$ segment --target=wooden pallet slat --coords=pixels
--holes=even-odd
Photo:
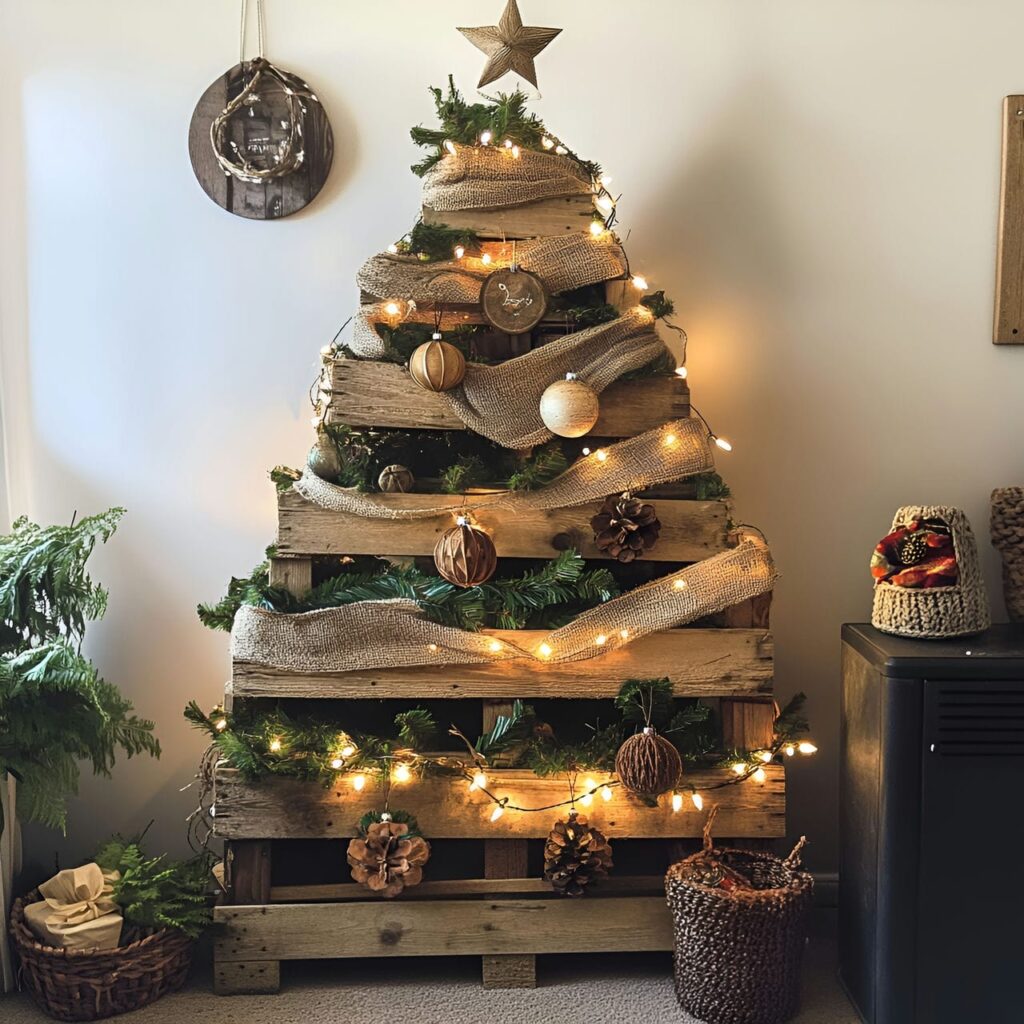
[[[217,907],[214,913],[219,932],[214,953],[218,964],[254,961],[257,950],[264,959],[281,960],[382,956],[493,955],[667,950],[672,948],[672,922],[663,896],[636,896],[612,900],[584,899],[404,902],[400,900],[329,904],[282,904],[265,907]]]
[[[216,816],[218,836],[228,839],[352,838],[362,815],[380,806],[381,795],[372,780],[358,793],[344,777],[328,789],[315,783],[283,778],[248,782],[234,770],[221,769],[216,776]],[[490,822],[493,805],[485,796],[469,794],[468,786],[445,776],[424,776],[412,783],[392,786],[392,802],[402,797],[416,814],[425,835],[434,838],[505,840],[546,838],[553,819],[550,815],[507,810],[498,823]],[[720,835],[770,838],[785,835],[785,800],[784,767],[767,764],[765,783],[747,782],[714,790],[714,801],[719,807],[716,827]],[[617,786],[609,803],[597,796],[585,813],[610,838],[690,838],[700,836],[704,817],[688,806],[674,814],[665,798],[653,809]],[[568,777],[539,777],[524,769],[489,769],[489,791],[525,807],[547,806],[569,798]],[[724,769],[688,770],[683,783],[710,794],[708,787],[730,777]],[[599,785],[608,776],[591,772]]]
[[[387,506],[396,510],[434,507],[451,509],[451,516],[409,520],[373,519],[325,509],[290,489],[278,496],[278,522],[277,551],[280,556],[339,554],[389,556],[422,556],[431,555],[440,535],[452,527],[452,517],[465,507],[465,498],[459,495],[429,494],[387,494]],[[491,532],[499,558],[549,558],[568,547],[574,547],[584,558],[597,559],[609,557],[597,548],[588,522],[601,502],[591,506],[551,510],[479,508],[474,517],[481,527]],[[656,546],[648,561],[695,562],[728,549],[730,506],[726,501],[658,500],[657,509],[662,529]]]
[[[327,412],[327,424],[332,425],[370,426],[409,429],[465,430],[466,426],[444,401],[442,396],[418,387],[403,367],[390,363],[337,358],[332,364],[332,392]],[[689,392],[683,380],[673,373],[615,382],[603,392],[599,419],[592,432],[595,437],[617,438],[634,436],[662,426],[667,422],[689,416]]]
[[[564,663],[514,661],[462,666],[439,665],[329,673],[288,671],[236,660],[229,689],[233,697],[425,699],[450,698],[614,698],[626,678],[670,678],[677,696],[696,697],[745,696],[770,692],[774,667],[772,638],[761,629],[698,629],[685,628],[654,633],[587,661]],[[544,631],[487,630],[486,635],[533,650],[548,636]]]

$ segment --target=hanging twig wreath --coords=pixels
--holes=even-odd
[[[209,197],[228,212],[251,219],[278,219],[296,213],[312,202],[324,185],[333,162],[333,135],[327,116],[312,88],[301,78],[270,62],[264,55],[263,0],[257,2],[259,50],[255,59],[245,59],[245,42],[248,4],[242,0],[239,62],[211,84],[197,103],[190,126],[189,150],[195,176]]]

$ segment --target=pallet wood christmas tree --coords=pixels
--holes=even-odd
[[[286,703],[289,715],[366,708],[380,701],[442,702],[486,733],[531,702],[611,701],[629,679],[668,679],[672,696],[713,704],[721,721],[720,750],[745,752],[723,765],[705,757],[655,803],[620,787],[609,765],[548,774],[481,758],[467,768],[398,781],[393,753],[378,772],[364,768],[354,740],[323,751],[320,779],[254,775],[223,759],[215,771],[215,835],[227,841],[227,900],[217,911],[216,990],[222,993],[276,991],[282,959],[480,955],[485,986],[533,986],[536,954],[671,949],[671,926],[661,891],[674,840],[700,837],[702,795],[718,804],[718,831],[762,841],[785,833],[785,784],[772,692],[773,654],[767,614],[774,572],[764,544],[733,529],[729,499],[706,496],[714,435],[691,413],[687,381],[673,369],[654,323],[667,304],[631,273],[613,226],[614,202],[596,168],[578,160],[512,97],[469,109],[453,91],[437,105],[465,129],[438,143],[426,169],[420,228],[368,262],[358,276],[362,302],[351,341],[326,351],[317,404],[319,460],[278,497],[278,534],[265,589],[253,601],[285,608],[281,612],[242,607],[234,625],[232,674],[223,711],[204,720],[214,735],[231,733],[233,717]],[[464,631],[433,623],[419,590],[411,610],[371,599],[300,612],[309,594],[324,595],[324,580],[367,555],[391,561],[395,573],[424,566],[458,515],[489,535],[506,579],[574,548],[590,567],[612,567],[623,596],[594,604],[566,625]],[[560,379],[555,351],[599,394],[600,412],[590,432],[560,449],[569,468],[530,491],[508,491],[508,467],[460,493],[444,494],[437,478],[393,470],[379,494],[375,482],[389,444],[442,436],[455,457],[463,440],[489,439],[522,467],[552,438],[539,414],[538,392]],[[420,883],[388,901],[347,880],[339,849],[337,879],[287,878],[278,855],[300,841],[350,840],[366,814],[398,806],[414,815],[430,842],[470,841],[469,867],[443,865],[436,849]],[[583,899],[567,899],[543,880],[538,857],[554,821],[578,805],[609,840],[637,849],[628,870],[616,871]],[[490,273],[511,269],[535,273],[551,298],[546,313],[529,333],[508,336],[490,326],[476,297]],[[632,561],[591,525],[608,495],[624,491],[655,505],[660,527],[654,546]],[[432,334],[469,358],[465,379],[447,392],[420,387],[406,366],[411,346]],[[408,753],[409,765],[448,765],[455,754]],[[269,733],[263,760],[294,755]],[[473,768],[486,770],[486,784],[467,784]],[[502,123],[507,141],[485,125]]]

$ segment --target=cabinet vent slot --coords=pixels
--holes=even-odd
[[[993,686],[990,682],[986,688],[966,689],[961,686],[937,687],[929,712],[930,739],[934,752],[948,756],[1024,756],[1024,683],[1014,682]]]

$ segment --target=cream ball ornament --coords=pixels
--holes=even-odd
[[[574,373],[568,373],[565,379],[551,384],[542,394],[539,407],[541,420],[552,433],[565,438],[575,438],[583,436],[592,430],[599,417],[600,407],[598,394],[588,385],[578,379]]]

